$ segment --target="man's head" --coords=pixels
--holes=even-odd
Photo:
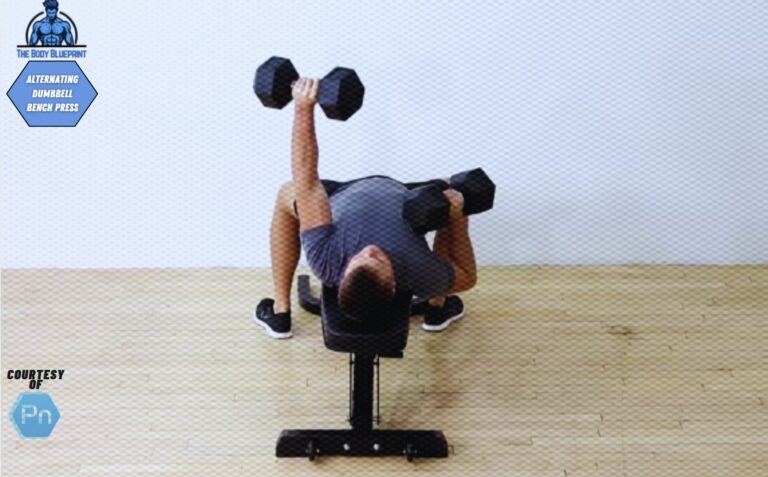
[[[48,19],[51,20],[55,19],[57,15],[59,5],[57,0],[44,0],[43,5]]]
[[[369,245],[363,249],[349,260],[339,287],[339,307],[348,315],[357,320],[373,321],[383,318],[383,314],[389,309],[395,294],[395,284],[394,271],[391,260],[382,249],[374,245]]]

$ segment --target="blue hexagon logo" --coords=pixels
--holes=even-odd
[[[45,439],[49,437],[60,417],[60,414],[52,399],[47,393],[39,392],[25,392],[19,395],[9,414],[10,419],[20,437],[27,439]]]
[[[6,94],[30,127],[75,127],[98,93],[75,61],[29,61]]]

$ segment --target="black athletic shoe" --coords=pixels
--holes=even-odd
[[[462,300],[456,295],[446,297],[443,307],[436,307],[426,304],[426,310],[424,316],[424,321],[422,327],[425,331],[437,332],[445,330],[450,324],[464,316],[464,308]]]
[[[253,321],[264,328],[268,335],[274,338],[281,339],[289,338],[292,336],[291,327],[291,316],[290,311],[282,313],[275,314],[273,309],[274,303],[274,299],[264,298],[257,306],[254,313]]]

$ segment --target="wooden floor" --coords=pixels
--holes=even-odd
[[[366,459],[327,458],[316,462],[274,458],[276,437],[282,428],[346,427],[347,355],[324,349],[318,318],[295,310],[293,340],[272,340],[249,320],[256,300],[271,291],[269,270],[230,269],[94,271],[35,270],[2,272],[2,368],[66,368],[64,381],[43,384],[61,411],[61,420],[48,441],[21,440],[7,419],[8,410],[27,384],[3,379],[2,475],[175,476],[238,476],[309,475],[392,476],[415,472],[444,476],[768,476],[768,266],[756,267],[522,267],[481,269],[477,288],[463,295],[468,315],[442,334],[422,333],[419,318],[414,318],[404,360],[382,360],[382,428],[443,429],[452,450],[449,459],[407,463],[404,458]]]

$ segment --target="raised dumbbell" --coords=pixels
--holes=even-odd
[[[318,102],[329,119],[346,120],[362,107],[365,88],[353,69],[337,67],[320,80],[318,95]],[[254,81],[254,92],[264,106],[272,108],[281,109],[287,105],[292,99],[292,86],[299,79],[299,75],[289,59],[277,57],[271,57],[257,69]]]
[[[445,227],[448,223],[450,218],[450,202],[443,193],[444,188],[435,183],[407,190],[403,208],[403,217],[411,226],[416,233],[422,234]],[[464,200],[463,215],[477,214],[492,209],[495,195],[495,184],[480,167],[454,175],[450,178],[450,186],[463,194]]]

